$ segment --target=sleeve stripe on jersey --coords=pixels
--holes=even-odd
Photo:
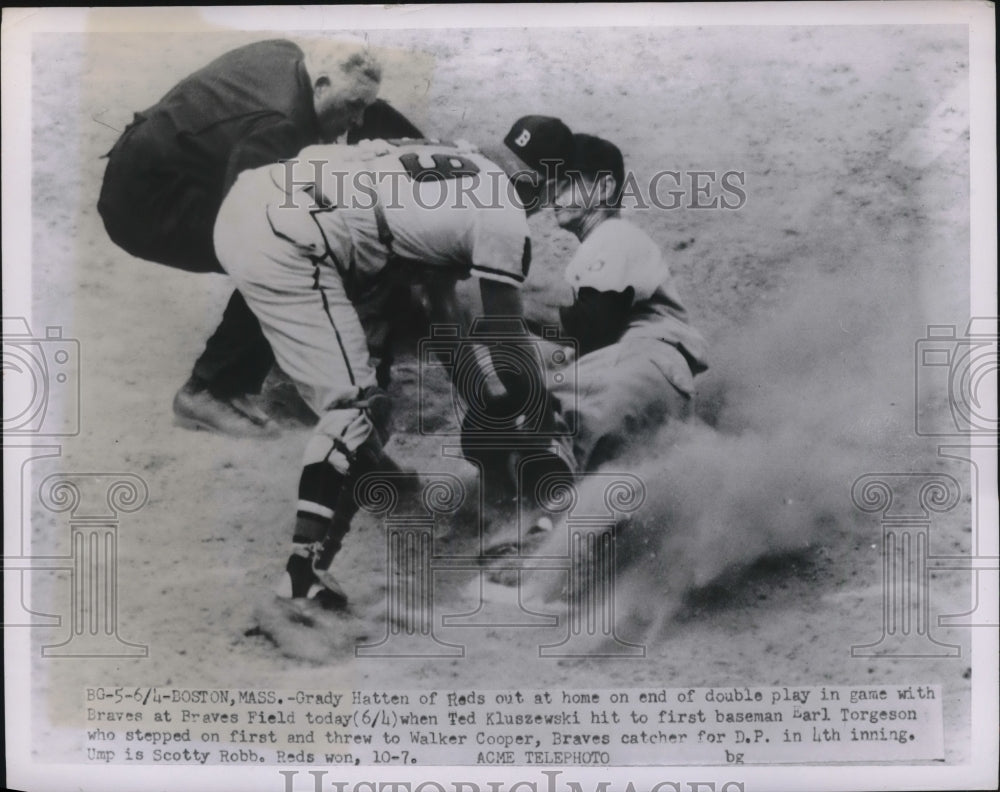
[[[525,279],[523,275],[506,271],[474,264],[471,268],[473,272],[488,279],[496,280],[518,286],[522,285]]]

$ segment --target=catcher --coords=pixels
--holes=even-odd
[[[540,479],[554,473],[575,479],[621,456],[631,443],[672,420],[685,420],[690,416],[695,389],[694,377],[707,369],[705,339],[690,323],[660,248],[644,231],[620,217],[624,167],[621,151],[610,142],[591,135],[574,134],[572,160],[557,185],[551,205],[558,225],[582,242],[565,269],[565,279],[573,289],[573,303],[560,309],[561,334],[576,341],[576,365],[560,365],[548,389],[555,428],[554,439],[544,451],[536,437],[513,438],[511,453],[484,455],[467,442],[467,456],[494,470],[490,479],[494,490],[513,487],[534,515],[524,536],[499,536],[487,554],[529,551],[553,525],[547,504],[534,491]],[[561,358],[569,358],[575,351],[567,346]]]
[[[614,144],[593,135],[575,134],[573,162],[554,199],[555,219],[561,228],[574,234],[582,243],[566,267],[565,278],[573,290],[574,303],[559,310],[563,333],[577,340],[579,358],[563,380],[552,387],[551,394],[562,408],[561,417],[573,439],[573,458],[578,472],[592,471],[619,455],[629,441],[672,419],[688,418],[695,389],[694,377],[707,369],[705,338],[691,326],[661,250],[645,232],[621,217],[621,196],[624,183],[624,164],[621,152]]]

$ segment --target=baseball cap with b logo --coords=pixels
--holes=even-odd
[[[572,160],[574,148],[573,133],[559,118],[537,115],[521,117],[512,127],[504,139],[504,145],[530,167],[543,173],[561,165],[565,166]]]

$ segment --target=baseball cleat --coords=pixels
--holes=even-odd
[[[531,527],[528,532],[529,535],[548,534],[554,530],[554,525],[552,519],[547,515],[543,514],[535,519]]]
[[[214,396],[207,389],[198,389],[187,383],[174,396],[173,409],[177,424],[185,428],[210,431],[230,436],[244,438],[267,438],[276,436],[279,432],[273,421],[245,395],[222,400]]]
[[[348,605],[348,598],[337,580],[328,570],[317,567],[316,563],[320,550],[320,542],[311,545],[295,544],[287,563],[284,576],[277,592],[279,596],[288,599],[302,599],[314,601],[328,611],[344,611]]]

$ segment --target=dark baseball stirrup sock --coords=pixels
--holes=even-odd
[[[293,542],[305,544],[321,541],[326,535],[337,506],[343,486],[345,477],[328,462],[323,461],[304,466],[300,479],[298,495],[299,496]]]
[[[344,476],[326,461],[305,466],[300,477],[299,490],[299,500],[293,537],[293,550],[285,567],[291,581],[292,598],[306,598],[316,579],[313,568],[316,559],[309,547],[324,540],[328,533],[336,505],[343,487]],[[333,559],[330,553],[325,566]]]
[[[312,570],[312,560],[309,555],[294,552],[290,555],[285,568],[291,582],[291,596],[294,600],[307,597],[316,577]]]
[[[292,540],[294,544],[308,545],[320,541],[326,532],[329,521],[318,519],[310,515],[297,514]]]

